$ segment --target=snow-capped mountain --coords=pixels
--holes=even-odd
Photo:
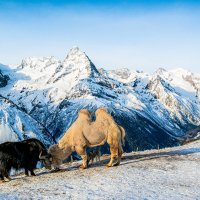
[[[0,142],[11,141],[15,141],[22,140],[26,138],[36,137],[48,145],[54,142],[53,138],[45,127],[36,120],[32,118],[29,114],[26,113],[25,109],[22,108],[24,107],[20,107],[13,102],[9,98],[5,97],[3,97],[0,93]],[[13,86],[7,83],[10,78],[8,75],[3,75],[1,71],[0,74],[0,88],[5,89],[5,86],[9,89]],[[8,68],[6,66],[0,65],[1,69],[2,70],[7,74],[11,75],[12,79],[13,78],[12,73],[12,71]]]
[[[0,85],[4,82],[0,89],[0,94],[4,100],[0,108],[2,114],[5,110],[4,105],[16,105],[14,106],[9,106],[9,112],[13,112],[13,109],[22,110],[24,114],[32,120],[27,127],[32,125],[38,128],[38,129],[33,131],[39,138],[49,137],[49,143],[59,139],[72,123],[76,119],[78,111],[83,108],[86,108],[93,112],[99,107],[106,107],[119,124],[125,128],[126,132],[126,143],[125,150],[129,151],[137,149],[143,149],[170,146],[178,144],[187,137],[186,132],[200,125],[200,74],[194,74],[188,71],[181,69],[167,71],[163,69],[158,69],[154,74],[149,74],[139,71],[131,71],[127,69],[110,70],[98,69],[95,66],[85,53],[76,47],[71,49],[64,60],[60,61],[53,57],[37,58],[25,58],[16,70],[9,70],[2,67],[0,75]],[[1,124],[7,124],[10,128],[9,120],[13,117],[7,114],[7,122],[5,115],[0,115]],[[23,120],[20,114],[16,113],[23,125],[28,120]],[[29,137],[28,132],[14,132],[18,135],[23,134]],[[39,127],[46,131],[40,132]],[[22,139],[21,135],[18,139]],[[4,81],[6,77],[7,82]]]

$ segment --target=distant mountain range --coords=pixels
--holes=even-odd
[[[194,74],[181,68],[168,71],[160,68],[155,73],[151,74],[139,71],[131,71],[127,69],[108,70],[102,69],[97,69],[87,55],[76,47],[71,49],[65,59],[61,61],[53,57],[35,58],[27,58],[23,60],[20,66],[13,70],[4,65],[0,65],[0,142],[8,140],[19,140],[29,137],[37,137],[48,145],[58,141],[59,139],[75,120],[80,109],[86,108],[93,112],[99,107],[106,107],[118,124],[124,127],[126,132],[126,144],[124,149],[127,151],[141,150],[155,148],[159,148],[181,144],[185,140],[191,139],[197,137],[199,132],[194,130],[192,136],[190,131],[194,129],[197,130],[200,125],[200,74]],[[106,145],[103,150],[107,151]]]

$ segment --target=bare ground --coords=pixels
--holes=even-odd
[[[197,141],[188,145],[160,150],[155,150],[140,152],[136,152],[124,154],[121,165],[117,167],[107,168],[103,165],[108,162],[109,156],[102,156],[102,160],[100,163],[96,163],[86,170],[77,169],[81,162],[76,162],[67,165],[63,165],[63,171],[56,173],[49,173],[49,171],[44,169],[36,170],[37,177],[26,177],[23,175],[13,176],[12,181],[0,184],[0,199],[99,199],[175,199],[188,200],[193,199],[200,200],[200,142]]]

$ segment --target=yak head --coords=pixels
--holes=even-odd
[[[45,168],[51,170],[52,161],[52,157],[51,154],[48,153],[44,155],[42,155],[42,151],[39,156],[40,161],[41,161]]]

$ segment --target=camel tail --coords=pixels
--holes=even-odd
[[[125,143],[125,131],[123,127],[119,126],[119,127],[121,131],[121,138],[122,144],[124,147]]]

